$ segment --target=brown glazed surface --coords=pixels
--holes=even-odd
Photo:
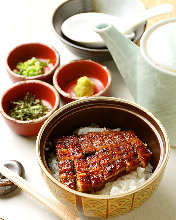
[[[58,111],[54,113],[52,117],[46,122],[39,133],[37,142],[39,155],[38,156],[39,162],[46,182],[50,189],[58,200],[59,200],[73,211],[90,217],[111,217],[121,215],[127,213],[143,204],[152,194],[160,183],[168,157],[169,145],[166,133],[161,124],[149,113],[140,107],[136,105],[126,101],[114,98],[97,97],[97,98],[84,99],[79,101],[73,102],[65,106]],[[57,135],[65,135],[70,134],[77,128],[90,125],[92,123],[98,124],[101,127],[129,129],[132,129],[139,138],[150,147],[152,154],[152,164],[154,173],[146,183],[137,189],[119,196],[96,196],[84,193],[80,193],[64,186],[53,178],[46,162],[47,155],[45,155],[45,146]]]

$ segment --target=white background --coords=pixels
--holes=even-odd
[[[24,42],[43,42],[54,46],[60,54],[61,58],[61,65],[75,59],[80,59],[69,52],[59,40],[52,28],[51,21],[52,13],[61,1],[57,0],[1,0],[0,5],[0,96],[8,88],[13,85],[7,74],[5,63],[8,52],[15,46]],[[163,180],[155,193],[142,207],[124,216],[118,217],[115,219],[126,220],[172,220],[176,219],[176,172],[175,168],[176,160],[176,149],[171,148],[171,151],[169,160]],[[24,137],[16,134],[8,128],[0,116],[0,136],[1,140],[0,149],[0,162],[7,160],[18,160],[23,164],[25,171],[25,179],[38,189],[46,194],[50,194],[41,176],[40,169],[36,160],[35,145],[36,137]],[[0,218],[4,218],[6,220],[32,220],[30,219],[55,220],[60,218],[19,189],[17,189],[10,194],[0,197]],[[113,61],[110,61],[102,63],[109,68],[112,73],[113,81],[111,96],[113,96],[133,100],[124,84],[122,79]]]

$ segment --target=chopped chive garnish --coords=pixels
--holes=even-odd
[[[36,96],[28,93],[30,92],[27,92],[23,100],[19,99],[18,101],[12,101],[10,102],[14,105],[10,108],[10,116],[18,120],[28,121],[31,120],[36,119],[45,115],[49,112],[50,109],[42,103],[41,99],[40,98],[36,99],[35,97]]]

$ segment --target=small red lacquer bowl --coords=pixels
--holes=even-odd
[[[60,98],[58,93],[55,88],[51,85],[45,82],[38,80],[31,80],[29,81],[24,81],[15,83],[13,87],[9,88],[2,96],[0,103],[0,111],[8,126],[15,132],[21,135],[28,136],[30,136],[37,135],[41,127],[44,122],[53,112],[59,108],[60,102]],[[21,98],[23,100],[27,92],[29,92],[29,94],[35,95],[36,98],[40,98],[44,104],[46,104],[50,109],[50,110],[46,115],[41,117],[37,119],[26,121],[17,120],[11,117],[9,113],[10,107],[12,104],[11,105],[11,101],[17,101]]]
[[[18,46],[11,50],[7,57],[6,64],[7,71],[12,81],[15,82],[29,80],[41,80],[50,83],[52,83],[53,73],[54,75],[55,70],[59,67],[60,63],[60,56],[58,52],[53,47],[43,43],[25,43],[27,44],[22,44]],[[50,62],[47,67],[44,67],[44,73],[39,75],[30,77],[26,76],[20,75],[14,72],[14,70],[19,62],[24,62],[32,58],[33,57],[35,57],[44,61],[49,59],[51,61]]]
[[[54,74],[53,79],[53,84],[57,90],[61,95],[64,102],[67,103],[76,100],[81,99],[86,97],[77,97],[74,91],[74,87],[76,86],[77,82],[78,79],[83,76],[87,76],[94,84],[94,89],[95,91],[93,96],[108,96],[109,94],[112,82],[112,77],[110,72],[107,67],[102,65],[97,62],[90,60],[76,60],[59,67]]]

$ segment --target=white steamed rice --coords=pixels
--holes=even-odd
[[[128,192],[135,189],[144,183],[152,174],[152,167],[150,163],[148,163],[148,164],[145,168],[139,167],[138,167],[136,171],[131,172],[130,174],[119,177],[116,181],[106,183],[105,188],[95,193],[95,192],[92,194],[101,195],[115,195],[123,193]],[[51,171],[56,179],[59,179],[58,162],[57,157],[55,153],[51,153],[48,161],[49,167]],[[88,132],[100,132],[106,129],[107,128],[100,128],[96,125],[92,125],[88,127],[82,127],[76,130],[74,133],[80,135],[85,134]],[[112,129],[118,131],[121,130],[118,128],[116,129]]]

